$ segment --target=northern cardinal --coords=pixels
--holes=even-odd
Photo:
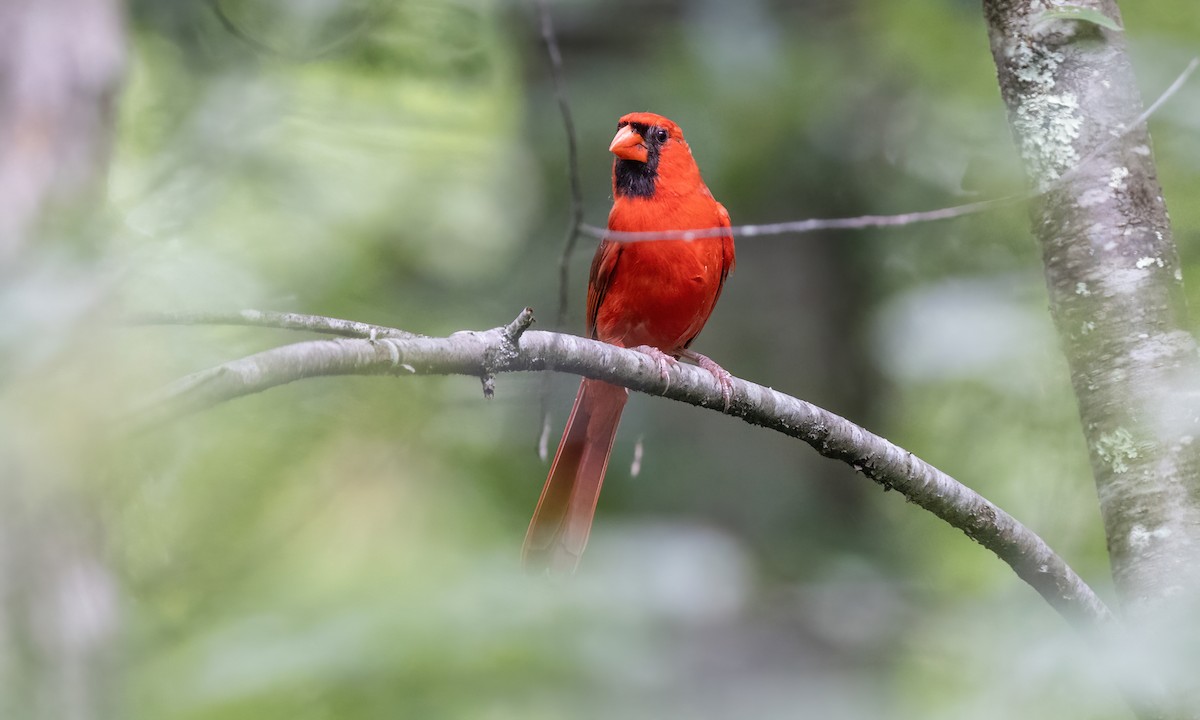
[[[716,376],[728,401],[731,376],[713,361],[688,349],[710,316],[735,259],[733,236],[729,234],[692,240],[601,241],[591,265],[587,298],[586,332],[589,337],[654,356],[663,375],[679,356],[693,360]],[[569,574],[577,568],[589,535],[603,479],[628,391],[624,388],[593,379],[583,380],[523,544],[523,560],[527,570]],[[663,116],[642,112],[622,116],[609,149],[614,156],[612,184],[614,200],[607,227],[615,231],[663,231],[730,227],[729,214],[709,191],[678,125]]]

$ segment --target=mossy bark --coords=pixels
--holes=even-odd
[[[1033,232],[1042,247],[1051,310],[1068,359],[1101,506],[1116,587],[1129,620],[1148,620],[1196,604],[1200,561],[1200,367],[1195,339],[1190,335],[1179,261],[1146,127],[1132,128],[1143,109],[1122,32],[1080,20],[1046,20],[1042,0],[984,0],[992,51],[1012,130],[1032,185],[1045,192],[1031,207]],[[1120,23],[1119,9],[1111,0],[1081,3]]]

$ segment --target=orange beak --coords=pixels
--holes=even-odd
[[[608,150],[619,158],[645,163],[648,159],[648,152],[643,139],[629,124],[618,130]]]

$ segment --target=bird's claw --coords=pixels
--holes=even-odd
[[[669,389],[670,381],[670,368],[678,364],[678,360],[674,357],[664,352],[660,349],[649,345],[642,345],[629,348],[647,355],[656,362],[661,379],[667,384],[667,389]]]
[[[693,361],[701,368],[713,375],[720,387],[723,401],[723,408],[726,412],[730,409],[733,389],[733,376],[716,362],[704,355],[690,350],[684,350],[683,356]]]

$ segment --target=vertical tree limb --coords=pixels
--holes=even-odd
[[[118,610],[116,584],[105,566],[95,510],[72,489],[73,472],[85,470],[84,460],[45,457],[44,447],[58,447],[58,438],[42,447],[28,438],[45,439],[59,431],[43,418],[31,419],[19,401],[0,407],[5,432],[0,439],[0,716],[86,720],[114,716],[115,683],[111,675]],[[90,210],[102,196],[111,145],[116,96],[124,71],[126,42],[122,3],[118,0],[3,0],[0,4],[0,288],[20,272],[22,253],[42,238],[64,238],[87,225]],[[5,322],[35,327],[30,317],[45,309],[36,303],[5,303]],[[30,378],[13,379],[9,362],[0,378],[0,401],[9,401]],[[25,350],[13,342],[0,348],[7,362]],[[67,332],[46,322],[44,332]],[[52,289],[39,295],[39,301],[52,299]]]
[[[1139,128],[1111,142],[1138,121],[1142,106],[1122,31],[1086,20],[1049,18],[1042,0],[983,0],[993,54],[1011,127],[1032,185],[1049,190],[1031,208],[1033,231],[1042,246],[1051,310],[1067,356],[1100,501],[1115,582],[1128,616],[1148,620],[1160,611],[1195,601],[1200,567],[1200,369],[1196,342],[1189,333],[1180,266],[1146,128]],[[1120,15],[1114,0],[1090,0],[1075,4],[1100,12],[1119,28]],[[1079,161],[1098,149],[1096,157],[1081,167]]]
[[[108,165],[116,96],[124,72],[125,46],[122,5],[115,0],[6,0],[0,4],[0,262],[0,267],[8,266],[51,212],[69,210],[96,197]]]

